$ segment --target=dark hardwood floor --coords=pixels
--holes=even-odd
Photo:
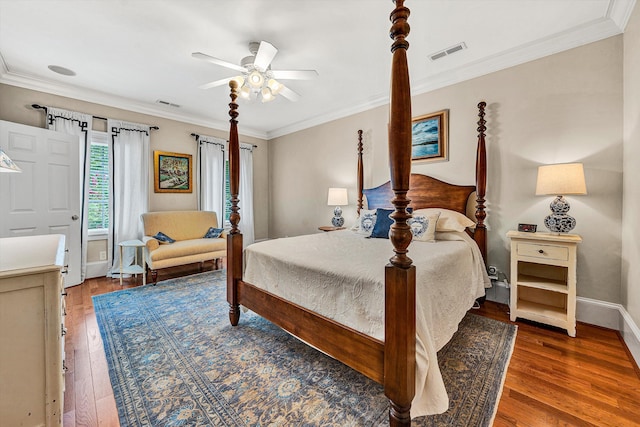
[[[640,373],[617,331],[579,323],[576,338],[570,338],[563,331],[518,321],[518,334],[494,424],[498,426],[640,426]],[[64,426],[119,426],[117,411],[110,383],[105,355],[91,299],[95,295],[122,289],[117,279],[97,278],[67,289],[67,310],[66,363],[67,367],[64,409]],[[487,301],[476,313],[509,323],[508,307]],[[195,264],[190,266],[161,270],[157,281],[199,272],[199,266]],[[124,287],[141,286],[141,277],[136,282],[133,278],[125,281]],[[204,268],[211,269],[212,263],[207,263]]]

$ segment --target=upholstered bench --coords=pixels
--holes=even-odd
[[[194,263],[201,263],[201,268],[204,261],[215,260],[213,268],[219,268],[221,258],[226,256],[226,234],[219,227],[216,212],[204,211],[164,211],[162,212],[149,212],[141,215],[144,229],[143,241],[146,246],[146,263],[151,272],[153,284],[157,283],[157,270],[165,268]],[[214,237],[205,238],[207,234]]]

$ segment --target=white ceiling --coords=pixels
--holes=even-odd
[[[394,6],[390,0],[80,0],[0,0],[0,82],[220,129],[228,129],[229,90],[226,86],[205,90],[197,89],[204,83],[238,74],[232,70],[190,57],[196,50],[236,64],[248,54],[248,42],[266,40],[280,49],[272,64],[273,69],[316,69],[320,75],[316,81],[286,81],[286,85],[302,96],[295,104],[281,97],[270,103],[240,101],[239,124],[241,133],[264,138],[271,138],[388,103],[390,59],[389,15]],[[417,94],[622,33],[636,0],[406,0],[405,5],[411,10],[408,54],[412,91]],[[463,41],[467,49],[434,62],[427,56]],[[47,69],[52,64],[75,70],[76,76],[62,76]],[[157,99],[177,104],[179,108],[158,105]]]

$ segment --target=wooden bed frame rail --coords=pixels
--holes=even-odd
[[[411,184],[414,180],[411,174],[411,100],[406,52],[408,48],[406,37],[409,32],[408,17],[410,12],[404,5],[404,0],[395,0],[395,7],[390,16],[392,24],[390,35],[393,40],[391,48],[392,57],[389,130],[388,140],[391,182],[388,183],[394,212],[390,216],[395,220],[389,233],[394,252],[385,269],[385,342],[377,340],[263,290],[242,280],[243,266],[243,239],[238,226],[240,215],[238,206],[239,176],[239,147],[237,123],[238,111],[238,83],[230,80],[230,126],[229,149],[231,206],[231,229],[227,238],[227,295],[230,323],[235,326],[239,321],[241,304],[315,347],[383,385],[386,395],[390,401],[389,417],[390,427],[411,426],[410,408],[415,394],[416,301],[416,269],[407,253],[413,235],[407,221],[411,216],[406,209],[411,201]],[[484,236],[484,183],[486,172],[484,148],[484,134],[482,134],[482,147],[478,146],[477,186],[468,186],[462,191],[477,191],[478,208],[476,234]],[[362,131],[358,131],[358,190],[362,195]],[[358,210],[362,209],[362,197],[358,202]],[[484,130],[484,120],[480,126]]]

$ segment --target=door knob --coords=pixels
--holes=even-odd
[[[74,221],[76,221],[80,218],[79,217],[78,215],[74,215],[70,218]]]

